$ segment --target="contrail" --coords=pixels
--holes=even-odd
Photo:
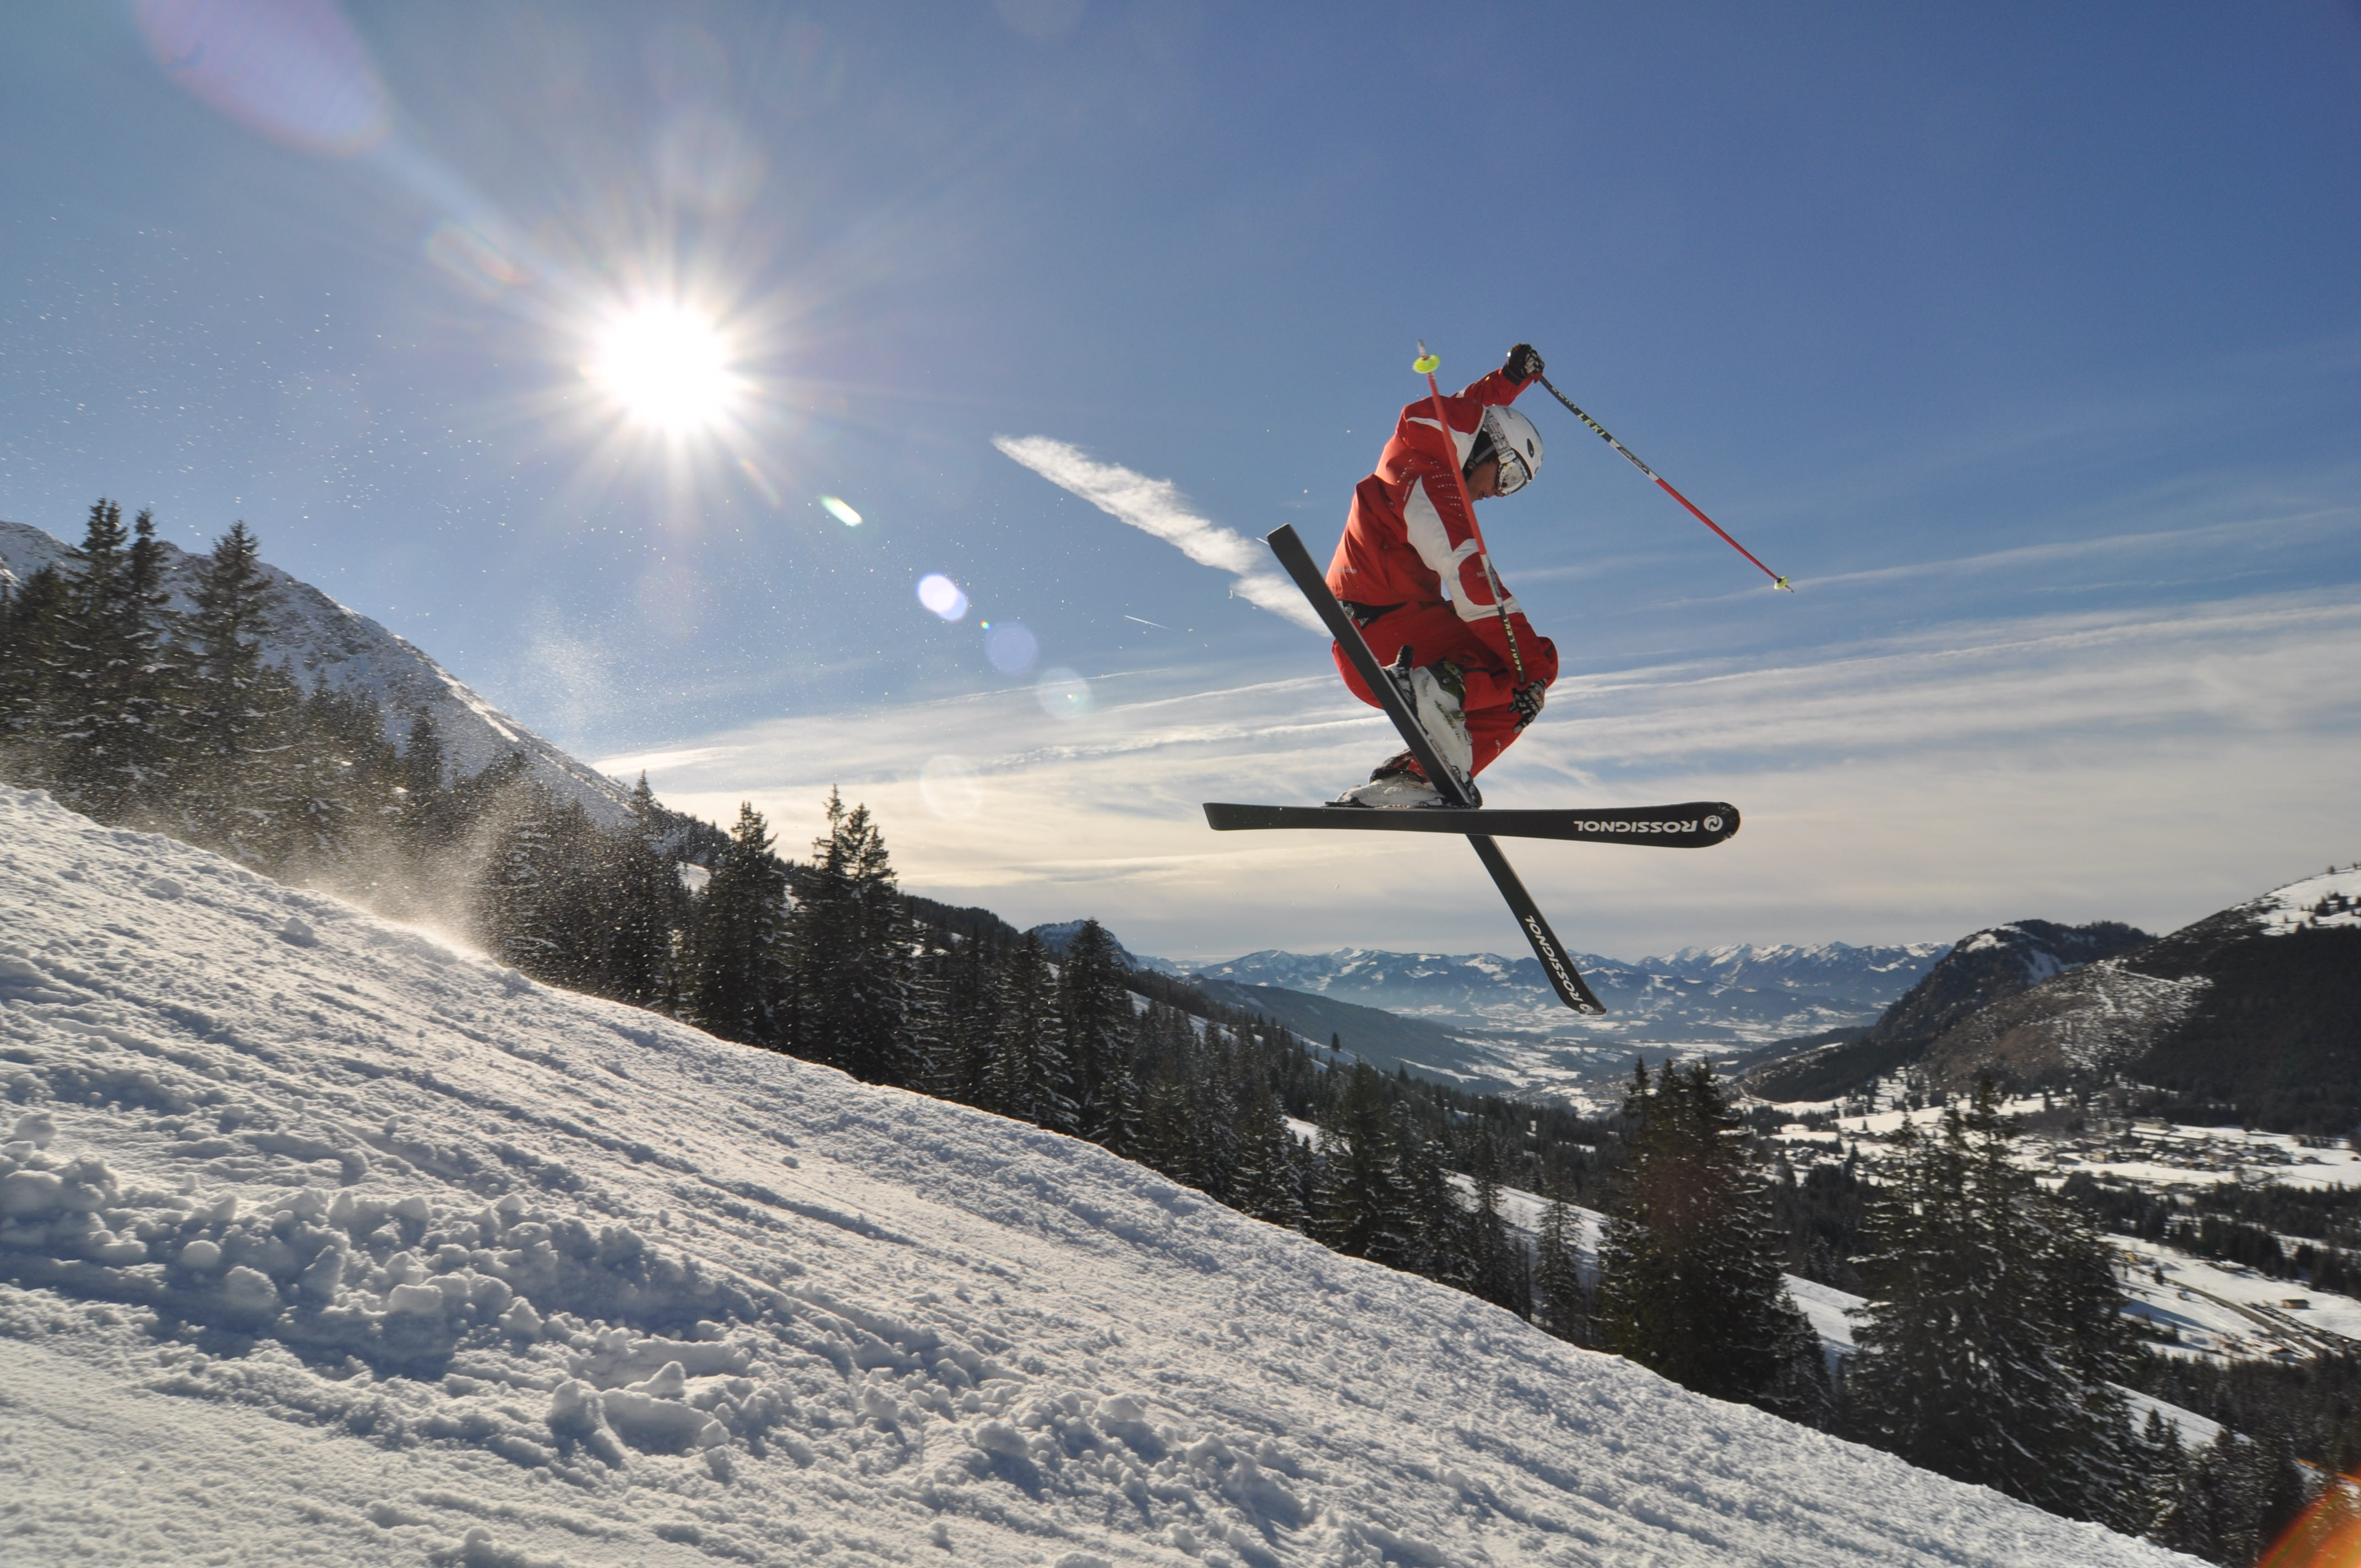
[[[1322,630],[1319,620],[1290,582],[1268,567],[1266,555],[1256,542],[1193,513],[1172,481],[1149,477],[1118,466],[1096,462],[1071,444],[1044,436],[994,437],[994,445],[1009,457],[1125,522],[1177,546],[1192,561],[1233,575],[1237,596],[1308,630]]]
[[[1123,618],[1146,626],[1153,627],[1159,630],[1170,630],[1170,628],[1159,623],[1126,613]]]

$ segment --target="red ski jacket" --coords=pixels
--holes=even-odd
[[[1505,646],[1486,562],[1478,549],[1475,527],[1452,471],[1463,465],[1488,407],[1512,402],[1522,388],[1496,369],[1443,402],[1450,428],[1448,438],[1436,423],[1433,400],[1425,397],[1405,407],[1374,473],[1356,486],[1344,534],[1325,576],[1330,588],[1342,601],[1371,609],[1453,603],[1460,619],[1487,643]],[[1506,601],[1521,641],[1530,643],[1532,633],[1512,594]]]

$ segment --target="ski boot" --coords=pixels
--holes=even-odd
[[[1377,766],[1368,783],[1346,791],[1327,804],[1333,806],[1389,808],[1448,807],[1452,805],[1426,777],[1413,753],[1405,749]],[[1473,805],[1481,806],[1480,794],[1471,783],[1466,787]]]

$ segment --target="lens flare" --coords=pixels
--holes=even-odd
[[[780,493],[768,476],[751,457],[740,457],[738,466],[751,483],[774,510],[783,505]]]
[[[929,810],[939,817],[956,820],[975,817],[983,806],[983,795],[973,772],[961,756],[944,753],[931,758],[922,770],[920,780],[921,795]]]
[[[863,521],[861,513],[842,499],[832,495],[823,495],[818,498],[821,507],[839,521],[849,527],[858,527]]]
[[[917,598],[926,609],[946,621],[957,621],[963,617],[969,607],[969,598],[952,580],[940,574],[931,574],[920,579],[917,587]]]
[[[990,630],[985,640],[986,655],[995,668],[1005,674],[1021,674],[1030,669],[1038,652],[1038,641],[1033,633],[1020,623],[1007,622]]]
[[[390,108],[387,92],[365,45],[332,0],[134,0],[132,18],[165,74],[214,109],[280,142],[328,156],[346,157],[377,147],[390,132]]]
[[[2361,1482],[2348,1476],[2332,1479],[2321,1496],[2259,1561],[2257,1568],[2352,1568],[2361,1562]]]
[[[708,315],[675,302],[649,301],[634,306],[612,321],[599,336],[586,375],[634,422],[676,435],[716,430],[729,418],[742,390],[724,334]]]
[[[1036,696],[1045,712],[1059,719],[1074,720],[1087,717],[1096,705],[1087,679],[1072,669],[1061,666],[1053,666],[1044,671],[1037,682]]]

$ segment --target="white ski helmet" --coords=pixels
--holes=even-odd
[[[1508,406],[1496,405],[1487,409],[1466,466],[1471,469],[1489,456],[1499,460],[1498,494],[1508,495],[1522,488],[1539,470],[1544,451],[1539,431],[1526,416]]]

